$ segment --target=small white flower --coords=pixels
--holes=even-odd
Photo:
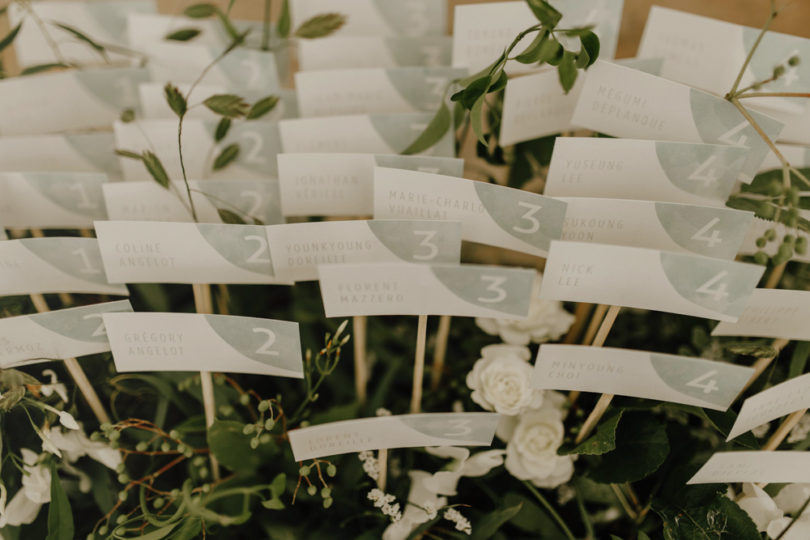
[[[432,515],[427,512],[431,508],[435,510],[446,505],[448,500],[444,497],[438,497],[428,483],[433,475],[425,471],[417,470],[411,470],[409,474],[411,482],[408,498],[408,503],[399,521],[391,523],[385,530],[382,536],[383,540],[405,540],[417,526],[436,517],[437,513]]]
[[[785,515],[777,506],[775,502],[764,490],[753,484],[743,484],[743,496],[735,502],[748,514],[757,527],[758,531],[763,532],[767,531],[772,522],[781,518]]]
[[[559,339],[562,335],[566,333],[575,320],[574,316],[563,309],[561,302],[552,300],[541,299],[539,295],[542,276],[540,275],[534,280],[531,302],[528,317],[524,320],[476,318],[476,324],[485,332],[491,335],[499,335],[505,343],[517,345],[527,345],[531,342],[540,343]]]
[[[791,430],[787,438],[787,442],[790,444],[797,443],[805,440],[810,432],[810,414],[804,414],[796,425]]]
[[[52,369],[47,369],[42,372],[43,377],[47,376],[51,379],[49,384],[44,384],[40,386],[40,391],[44,396],[49,397],[52,393],[56,393],[64,403],[68,401],[67,391],[65,385],[59,382],[56,374]]]
[[[534,389],[531,384],[532,366],[528,363],[532,353],[526,347],[502,344],[485,346],[481,351],[481,356],[465,379],[468,386],[472,391],[471,398],[484,409],[494,411],[504,415],[513,416],[519,414],[528,408],[538,408],[542,403],[544,391]]]
[[[60,411],[58,415],[61,424],[69,429],[75,430],[79,430],[80,428],[74,417],[69,413],[65,411]]]
[[[810,518],[804,513],[790,528],[781,538],[781,540],[807,540],[810,536]],[[771,522],[766,531],[767,535],[773,539],[778,538],[793,519],[789,517],[782,517]]]
[[[381,407],[376,410],[376,416],[391,416],[392,414],[393,413],[389,410]]]
[[[432,502],[428,501],[423,505],[423,509],[427,516],[428,520],[436,519],[437,515],[437,509],[436,509]]]
[[[36,518],[42,505],[50,501],[50,493],[51,475],[50,470],[39,462],[39,455],[27,448],[21,448],[21,454],[24,462],[23,469],[25,473],[22,477],[22,487],[7,504],[3,513],[0,517],[0,529],[6,525],[15,526],[32,523]]]
[[[773,499],[779,509],[788,514],[793,515],[797,514],[810,495],[810,484],[806,483],[798,483],[796,484],[789,484],[782,488]],[[803,512],[802,517],[810,516],[810,506]]]
[[[478,477],[487,474],[490,470],[503,464],[505,451],[496,449],[479,452],[470,457],[469,449],[461,447],[428,447],[424,449],[429,453],[439,457],[455,460],[444,470],[438,471],[425,481],[426,486],[434,493],[441,495],[457,495],[457,485],[461,477]]]
[[[363,451],[358,454],[358,457],[363,464],[363,468],[366,474],[373,480],[378,481],[380,471],[379,468],[379,461],[372,451]]]
[[[448,508],[443,515],[444,518],[454,523],[456,529],[467,534],[467,535],[471,535],[472,531],[471,524],[459,511],[454,508]]]
[[[395,503],[396,497],[392,495],[384,493],[383,491],[377,488],[373,488],[367,493],[367,498],[373,502],[375,507],[380,508],[382,513],[390,517],[393,522],[399,521],[402,517],[399,503]]]
[[[64,454],[66,462],[73,462],[86,455],[111,469],[115,470],[122,461],[121,454],[104,442],[90,440],[81,429],[76,430],[64,431],[59,426],[43,431],[43,450],[60,455]]]

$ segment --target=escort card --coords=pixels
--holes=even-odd
[[[299,223],[266,227],[270,250],[274,254],[273,265],[275,275],[290,281],[309,281],[318,279],[318,265],[325,264],[411,262],[416,263],[459,263],[461,246],[461,223],[451,221],[362,220],[357,221]]]
[[[756,240],[760,237],[769,229],[775,229],[778,238],[783,238],[785,234],[790,234],[799,237],[804,237],[810,242],[810,234],[800,229],[786,228],[783,224],[765,220],[755,217],[746,237],[740,249],[740,254],[752,255],[761,250],[771,256],[777,253],[780,241],[770,242],[763,248],[759,248],[756,244]],[[810,263],[810,253],[800,254],[794,254],[791,260],[797,262]],[[808,218],[804,211],[800,211],[800,216],[807,220]]]
[[[94,220],[107,218],[101,186],[107,181],[106,175],[94,173],[38,173],[32,172],[0,173],[0,226],[11,228],[37,228],[41,229],[54,228],[92,228]]]
[[[193,39],[192,44],[219,47],[221,51],[231,44],[233,40],[224,29],[222,23],[217,17],[205,18],[192,18],[159,14],[130,13],[127,18],[127,33],[130,47],[137,50],[145,46],[166,41],[167,36],[179,30],[191,28],[197,29],[201,32]],[[262,28],[262,21],[230,20],[239,33],[250,30],[245,41],[245,48],[257,48],[261,38]]]
[[[428,219],[457,220],[462,222],[462,239],[510,249],[545,257],[552,239],[559,239],[562,234],[566,205],[561,201],[525,191],[483,182],[419,172],[377,167],[375,171],[374,206],[374,217],[380,219]]]
[[[281,149],[277,122],[234,122],[226,137],[218,143],[214,139],[217,121],[188,120],[183,123],[183,146],[187,177],[197,179],[227,179],[231,178],[252,179],[273,178],[277,176],[276,155]],[[115,122],[116,145],[118,149],[139,152],[152,149],[157,155],[171,179],[182,179],[177,143],[177,120],[150,120],[133,123]],[[151,180],[152,178],[141,161],[122,157],[121,164],[125,180]],[[234,144],[238,145],[240,151],[234,161],[219,170],[212,170],[215,160],[225,148]]]
[[[778,144],[777,147],[779,150],[792,166],[799,168],[803,168],[810,167],[810,147],[798,145]],[[760,172],[776,169],[781,169],[782,165],[774,153],[770,151],[760,167]]]
[[[535,388],[605,393],[684,404],[724,411],[728,409],[753,373],[752,368],[697,358],[624,349],[582,346],[544,344],[540,347],[531,382]]]
[[[22,295],[42,293],[75,293],[129,295],[126,286],[109,284],[102,261],[98,241],[93,238],[67,237],[49,237],[45,238],[30,238],[0,242],[0,295]]]
[[[189,181],[198,221],[204,223],[221,223],[220,209],[233,213],[247,223],[262,225],[282,223],[278,182],[274,180],[230,180]],[[110,220],[182,222],[194,221],[187,203],[188,197],[183,181],[175,181],[171,191],[151,180],[140,182],[105,183],[103,194]]]
[[[108,0],[104,2],[80,1],[40,1],[28,4],[11,3],[8,7],[10,26],[15,27],[31,10],[41,21],[57,22],[77,30],[99,43],[120,47],[127,46],[126,23],[127,16],[132,13],[156,13],[156,4],[154,0]],[[13,43],[19,65],[23,68],[44,64],[67,62],[74,64],[97,63],[105,59],[99,52],[65,30],[53,25],[47,25],[47,38],[42,28],[29,18],[22,27]],[[105,50],[104,56],[114,62],[132,60],[136,56],[120,54],[113,50]],[[55,53],[48,40],[48,36],[57,42],[60,56]]]
[[[727,442],[744,433],[761,425],[799,410],[810,408],[810,373],[792,378],[773,386],[746,399],[728,436]]]
[[[95,225],[104,264],[111,283],[196,283],[261,284],[288,283],[275,278],[264,226],[250,225],[117,221],[98,221]]]
[[[444,67],[431,68],[419,67],[399,67],[401,68],[339,69],[299,72],[295,74],[295,83],[301,117],[392,113],[435,112],[445,99],[445,92],[451,81],[465,77],[467,69]]]
[[[346,36],[381,36],[398,35],[414,37],[445,34],[447,23],[447,0],[342,0],[338,6],[331,0],[291,0],[292,27],[296,28],[305,21],[315,16],[337,11],[346,17],[346,23],[333,35]]]
[[[119,181],[122,175],[119,161],[114,153],[115,145],[113,133],[105,132],[92,133],[6,137],[0,137],[0,171],[15,172],[23,171],[42,172],[96,172],[106,174],[111,181]]]
[[[72,358],[93,354],[108,352],[110,348],[102,318],[103,313],[133,311],[129,301],[124,300],[22,316],[8,317],[0,319],[0,368],[30,364],[52,360]]]
[[[0,229],[0,240],[6,240],[8,239],[7,235],[5,231],[1,226]]]
[[[303,378],[303,367],[298,323],[278,320],[222,315],[171,313],[115,313],[103,315],[116,367],[119,372],[146,371],[210,371],[267,375]]]
[[[803,483],[810,482],[810,452],[804,451],[736,451],[732,452],[716,452],[686,484],[727,483],[747,482],[754,483]]]
[[[96,69],[63,71],[23,77],[16,77],[0,80],[0,118],[4,119],[0,127],[0,136],[48,134],[71,130],[106,128],[120,117],[122,110],[138,108],[137,85],[148,80],[147,71],[141,68],[104,68]]]
[[[807,107],[803,114],[794,116],[786,121],[786,125],[778,140],[780,141],[806,145],[810,145],[810,107]]]
[[[289,438],[295,460],[302,461],[327,456],[378,449],[441,446],[490,446],[501,415],[496,413],[474,412],[470,413],[429,413],[376,417],[334,422],[290,430]]]
[[[301,71],[334,69],[371,68],[390,68],[408,66],[437,67],[450,65],[451,57],[452,38],[448,36],[401,37],[371,36],[339,36],[308,40],[299,40],[298,45],[298,53],[299,67]]]
[[[597,61],[588,71],[572,121],[574,125],[618,137],[646,139],[667,139],[676,141],[713,143],[747,147],[746,157],[739,180],[750,183],[769,151],[767,145],[748,122],[731,103],[723,99],[676,82],[604,61]],[[760,113],[750,112],[752,116],[771,139],[776,139],[783,128],[782,123]]]
[[[455,9],[453,37],[453,66],[468,67],[473,74],[494,62],[515,37],[538,21],[525,1],[509,2],[494,2],[457,5]],[[600,58],[613,58],[617,45],[623,5],[623,0],[557,0],[552,5],[563,14],[559,28],[570,28],[584,26],[594,26],[593,30],[600,38]],[[537,35],[532,32],[517,44],[513,52],[518,53],[526,49]],[[508,72],[532,70],[530,66],[509,62]],[[572,43],[571,48],[577,51],[577,46]]]
[[[748,150],[740,147],[701,144],[588,137],[558,137],[555,142],[544,193],[551,197],[608,197],[723,206],[735,185]]]
[[[728,261],[695,255],[646,249],[574,242],[552,241],[540,293],[541,298],[557,300],[596,303],[647,309],[733,322],[741,315],[748,299],[764,271],[763,266]]]
[[[289,153],[356,153],[399,154],[411,145],[429,124],[433,117],[433,113],[407,113],[403,114],[383,114],[342,116],[315,118],[290,119],[279,122],[283,151]],[[422,154],[446,157],[455,157],[453,130],[449,130],[443,138]]]
[[[278,171],[283,213],[287,216],[364,216],[373,214],[374,168],[378,166],[405,169],[459,177],[463,174],[464,163],[462,159],[421,156],[358,154],[302,154],[278,154]]]
[[[147,83],[139,85],[139,96],[143,117],[147,119],[169,119],[177,121],[177,115],[169,106],[165,98],[164,83]],[[211,85],[197,85],[192,94],[192,103],[203,102],[209,97],[219,94],[236,94],[245,98],[248,102],[253,103],[267,96],[270,92],[245,92],[240,89]],[[276,121],[286,118],[298,117],[297,98],[294,90],[281,90],[272,94],[280,99],[271,112],[261,117],[262,121]],[[206,107],[197,107],[187,110],[186,119],[195,119],[219,121],[221,117],[211,111]],[[191,85],[186,83],[176,85],[181,92],[186,96]]]
[[[650,11],[640,46],[638,55],[645,57],[661,57],[665,59],[661,76],[721,95],[727,93],[731,89],[739,71],[761,30],[658,6],[653,6]],[[744,88],[755,82],[770,79],[775,65],[784,64],[785,74],[776,81],[769,83],[766,88],[770,92],[789,92],[803,91],[810,87],[810,66],[804,61],[793,67],[787,64],[788,59],[797,54],[802,60],[810,58],[810,39],[769,31],[764,36],[743,77],[740,88]]]
[[[752,294],[737,322],[733,323],[720,322],[712,332],[713,336],[743,336],[781,338],[789,340],[810,341],[810,292],[797,290],[771,289],[755,289]]]
[[[726,208],[646,201],[593,198],[561,198],[567,205],[561,239],[564,240],[656,249],[697,254],[730,260],[735,258],[753,219],[753,213]]]
[[[514,319],[525,319],[528,314],[533,280],[536,275],[535,270],[478,265],[353,264],[318,266],[322,296],[327,317],[336,317],[360,315],[444,315]]]

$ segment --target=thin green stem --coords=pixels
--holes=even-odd
[[[579,511],[586,530],[586,540],[595,540],[596,538],[595,532],[590,518],[585,507],[583,499],[579,491],[575,491],[575,495]]]
[[[790,164],[772,140],[768,136],[751,115],[742,105],[737,98],[730,98],[729,100],[738,110],[749,123],[768,146],[780,162],[783,167],[790,167]]]
[[[270,45],[271,35],[271,18],[272,0],[265,0],[263,18],[263,25],[262,34],[261,49],[267,51],[271,49]]]
[[[569,540],[575,540],[575,537],[556,510],[553,507],[533,485],[528,481],[524,481],[523,483],[526,487],[549,513]]]
[[[765,24],[759,34],[748,54],[737,76],[731,89],[727,95],[727,100],[736,97],[740,83],[753,57],[761,42],[771,25],[778,12],[775,8],[774,0],[771,0],[771,12]]]
[[[753,98],[762,97],[772,97],[795,98],[810,98],[810,93],[804,92],[755,92],[753,93],[740,93],[734,97],[737,99]]]

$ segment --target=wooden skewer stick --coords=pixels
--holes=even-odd
[[[367,329],[367,316],[353,316],[352,321],[354,356],[354,365],[355,387],[358,401],[361,405],[365,404],[367,397],[367,389],[368,369],[366,357]]]
[[[601,324],[605,317],[609,307],[608,305],[598,304],[595,309],[592,316],[584,338],[582,342],[583,345],[589,345],[593,343],[597,332]]]
[[[583,441],[596,425],[606,411],[614,396],[613,394],[603,394],[592,411],[586,419],[575,441],[578,444]],[[620,306],[610,306],[604,319],[601,324],[592,344],[593,347],[601,347],[604,343],[614,323],[621,308]]]
[[[808,409],[803,409],[792,413],[784,420],[762,448],[763,451],[767,451],[776,450],[794,427],[808,411]]]
[[[753,364],[754,372],[739,393],[738,397],[742,395],[758,378],[779,355],[780,351],[790,342],[785,339],[780,338],[773,341],[772,347],[777,351],[774,355],[769,357],[759,359]]]
[[[575,344],[584,330],[594,306],[593,304],[580,302],[576,304],[575,313],[575,321],[563,339],[563,343],[568,344]]]
[[[201,382],[201,390],[207,427],[210,428],[213,424],[215,420],[215,402],[213,381],[211,373],[207,371],[200,372]],[[193,284],[193,290],[195,305],[197,313],[204,314],[209,314],[213,313],[213,306],[210,286],[202,284]],[[220,480],[220,472],[218,462],[212,452],[210,458],[213,480]]]
[[[386,488],[387,482],[387,471],[388,449],[380,449],[378,452],[378,488],[384,492]]]
[[[444,369],[450,329],[452,317],[447,315],[442,315],[439,320],[439,324],[436,336],[436,342],[434,350],[434,354],[431,378],[431,389],[436,390],[439,388]]]
[[[111,423],[111,419],[104,408],[98,395],[84,372],[78,362],[75,358],[68,358],[64,360],[65,367],[75,382],[100,424]],[[30,297],[35,308],[40,313],[45,313],[51,310],[42,294],[31,294]]]
[[[416,347],[413,381],[412,397],[410,409],[411,413],[419,413],[421,410],[421,405],[425,356],[426,339],[427,327],[427,315],[418,315],[418,321]]]

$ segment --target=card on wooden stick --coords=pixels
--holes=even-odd
[[[0,137],[0,171],[11,172],[101,173],[107,175],[110,181],[118,181],[122,179],[122,173],[119,161],[114,152],[115,148],[114,135],[108,131],[87,133],[14,136]]]
[[[714,453],[709,459],[686,484],[729,483],[745,482],[756,483],[805,483],[810,482],[810,452],[806,451],[734,451]]]
[[[734,323],[724,322],[719,323],[712,331],[712,335],[723,336],[767,337],[801,341],[810,341],[810,291],[778,289],[758,289],[754,290],[738,320]]]
[[[346,23],[333,35],[340,36],[409,36],[416,37],[441,35],[446,32],[447,0],[341,0],[338,11],[346,17]],[[296,28],[312,17],[336,11],[336,6],[332,0],[291,0],[292,27]]]

